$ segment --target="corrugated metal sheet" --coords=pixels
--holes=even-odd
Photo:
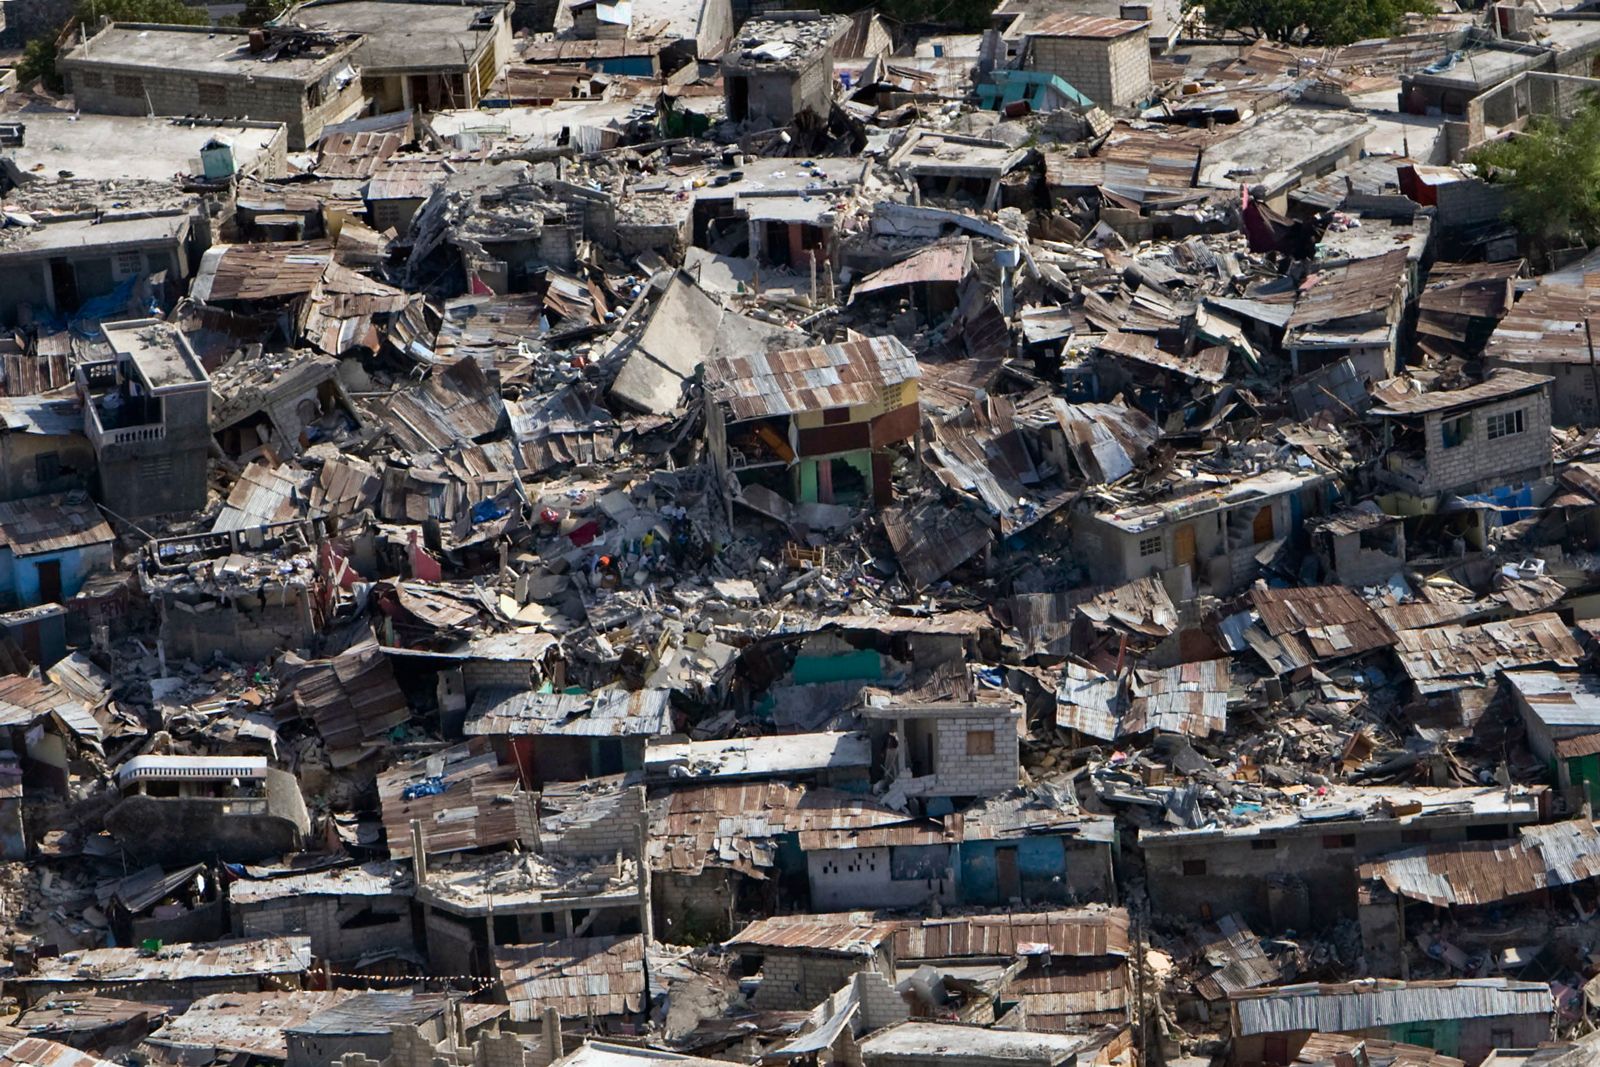
[[[1078,38],[1114,39],[1149,27],[1149,22],[1082,14],[1058,13],[1043,17],[1027,31],[1029,36],[1054,36]]]
[[[1129,708],[1121,724],[1121,734],[1136,734],[1152,730],[1197,736],[1226,731],[1226,712],[1231,678],[1229,660],[1220,659],[1183,664],[1157,671],[1141,670],[1134,673],[1130,686]]]
[[[1267,634],[1276,640],[1293,666],[1357,655],[1394,645],[1397,639],[1395,633],[1356,593],[1344,586],[1253,589],[1251,599]]]
[[[102,1029],[118,1028],[130,1023],[141,1024],[147,1029],[155,1029],[170,1011],[163,1005],[87,995],[72,994],[44,997],[17,1018],[16,1028],[48,1039],[60,1035],[82,1035]]]
[[[956,241],[933,244],[918,250],[896,263],[872,273],[861,279],[851,290],[850,299],[870,293],[896,287],[933,282],[959,283],[970,269],[971,261],[970,239],[963,238]]]
[[[352,990],[249,993],[231,993],[210,995],[194,1002],[189,1008],[146,1039],[147,1043],[162,1049],[206,1055],[208,1050],[228,1056],[244,1055],[283,1062],[287,1057],[286,1031],[334,1005],[359,995]]]
[[[1226,375],[1229,353],[1225,345],[1202,348],[1188,356],[1178,356],[1160,349],[1150,335],[1123,330],[1114,330],[1103,337],[1096,347],[1101,351],[1212,384],[1220,383]]]
[[[1386,312],[1407,277],[1407,250],[1397,249],[1380,256],[1359,260],[1310,275],[1302,284],[1292,313],[1287,323],[1289,330]]]
[[[329,660],[309,661],[289,652],[274,665],[273,672],[279,682],[279,700],[274,709],[279,725],[299,718],[311,722],[326,745],[335,753],[364,752],[386,746],[389,732],[408,721],[411,712],[406,695],[398,685],[390,659],[374,639],[368,638]],[[335,758],[335,766],[354,761]]]
[[[1129,917],[1125,909],[1100,907],[989,915],[975,915],[899,922],[894,931],[895,960],[942,959],[969,956],[1017,956],[1025,947],[1047,945],[1051,955],[1065,957],[1130,956]]]
[[[1360,878],[1381,880],[1396,895],[1441,906],[1487,904],[1561,885],[1567,885],[1600,877],[1600,837],[1592,824],[1575,820],[1556,824],[1523,828],[1519,839],[1512,841],[1463,842],[1409,849],[1360,866]]]
[[[484,848],[532,838],[535,831],[532,795],[521,790],[516,768],[499,765],[493,753],[481,750],[482,741],[453,747],[412,763],[400,764],[379,775],[377,783],[390,855],[397,860],[412,856],[411,821],[422,821],[428,853]],[[442,791],[406,797],[407,786],[428,786],[434,779]]]
[[[510,1019],[519,1022],[537,1021],[545,1007],[553,1007],[562,1018],[604,1017],[633,1014],[642,1010],[646,984],[644,940],[642,936],[581,938],[528,945],[502,946],[494,948],[495,965],[511,1006]]]
[[[1498,671],[1509,668],[1548,665],[1572,668],[1582,659],[1584,653],[1558,615],[1547,614],[1470,626],[1451,625],[1399,631],[1396,652],[1402,666],[1418,690],[1426,693],[1481,685]]]
[[[165,982],[218,978],[301,974],[310,968],[312,958],[309,937],[290,936],[231,940],[200,944],[170,944],[150,955],[137,947],[115,947],[81,950],[39,960],[33,974],[12,978],[15,984],[27,986],[73,983],[106,983]]]
[[[18,675],[0,678],[0,726],[26,727],[32,725],[48,715],[53,715],[79,736],[97,741],[102,739],[103,731],[87,707],[65,689],[38,679]]]
[[[1120,679],[1103,674],[1088,666],[1075,661],[1065,663],[1056,694],[1056,725],[1102,740],[1111,741],[1118,737],[1125,701]]]
[[[73,501],[67,494],[29,498],[24,500],[0,502],[0,541],[18,557],[59,552],[111,543],[116,536],[92,500]]]
[[[1484,359],[1512,364],[1587,364],[1590,358],[1585,329],[1586,322],[1593,328],[1600,313],[1600,276],[1586,275],[1582,286],[1545,282],[1523,296],[1502,319],[1485,346]]]
[[[206,251],[192,287],[192,297],[203,304],[224,301],[257,301],[307,295],[314,289],[332,260],[332,245],[326,241],[265,243],[214,247]]]
[[[877,406],[882,402],[882,389],[921,377],[916,358],[896,337],[884,336],[844,343],[766,353],[754,352],[719,357],[708,369],[708,380],[714,384],[717,396],[728,404],[734,421],[844,407]]]
[[[26,1037],[0,1052],[0,1067],[84,1067],[116,1067],[115,1064],[69,1046],[38,1037]]]
[[[585,736],[597,737],[660,736],[672,732],[669,689],[645,689],[632,692],[620,689],[605,689],[585,694],[518,692],[490,689],[478,692],[463,729],[468,736]]]
[[[889,921],[879,921],[866,916],[846,913],[840,914],[777,916],[756,920],[745,927],[725,944],[730,949],[780,950],[852,956],[871,956],[895,936],[897,924]]]
[[[1351,1032],[1415,1022],[1525,1015],[1549,1016],[1554,1003],[1547,984],[1488,978],[1453,981],[1408,983],[1382,980],[1334,985],[1312,983],[1247,991],[1233,999],[1234,1034],[1244,1036],[1300,1031]]]
[[[1464,1067],[1462,1061],[1424,1047],[1360,1036],[1329,1034],[1312,1034],[1307,1039],[1296,1059],[1297,1064],[1330,1064],[1343,1055],[1364,1055],[1369,1067]]]
[[[1412,416],[1445,411],[1507,398],[1521,393],[1534,391],[1551,383],[1554,379],[1549,376],[1514,370],[1502,370],[1494,373],[1485,381],[1459,389],[1432,391],[1372,408],[1370,414],[1378,416]]]

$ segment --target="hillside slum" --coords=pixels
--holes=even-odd
[[[1506,177],[1472,162],[1479,146],[1570,115],[1600,83],[1600,16],[1566,0],[1409,16],[1399,36],[1322,49],[1230,37],[1190,5],[1002,0],[983,33],[723,0],[542,1],[309,0],[264,27],[71,24],[54,60],[66,92],[0,80],[0,1067],[615,1067],[755,1062],[803,1067],[1577,1067],[1593,1063],[1600,979],[1600,380],[1593,339],[1600,257],[1533,245],[1506,221]],[[35,5],[0,4],[12,43],[34,34]]]

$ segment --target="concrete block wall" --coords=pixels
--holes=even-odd
[[[869,961],[861,957],[835,957],[821,955],[768,951],[763,959],[762,980],[754,997],[754,1005],[761,1010],[782,1010],[809,1011],[850,980],[856,973],[869,967]]]
[[[656,935],[660,940],[670,943],[690,943],[707,937],[726,938],[733,933],[729,918],[730,904],[734,890],[731,871],[707,867],[698,875],[670,872],[652,873],[652,894]]]
[[[1117,38],[1034,37],[1030,39],[1028,63],[1029,68],[1057,75],[1102,107],[1128,107],[1147,96],[1151,87],[1148,29]]]
[[[593,803],[584,820],[569,827],[557,837],[544,838],[542,850],[546,856],[576,858],[613,857],[619,852],[629,856],[638,856],[645,825],[645,789],[640,785],[626,788],[616,795],[609,804]]]
[[[936,754],[934,767],[938,794],[949,796],[985,796],[1004,792],[1016,786],[1019,772],[1019,741],[1014,721],[1008,716],[986,715],[964,715],[938,719],[936,723]],[[968,733],[993,731],[993,753],[989,755],[968,755]]]
[[[1547,389],[1534,394],[1511,398],[1474,407],[1470,411],[1428,415],[1425,421],[1427,475],[1421,486],[1421,492],[1428,494],[1472,487],[1480,482],[1495,482],[1507,476],[1550,465],[1552,458],[1550,435],[1551,403]],[[1487,436],[1490,417],[1519,410],[1523,411],[1523,432],[1491,439]],[[1467,439],[1457,447],[1445,448],[1443,434],[1444,423],[1463,415],[1470,414],[1471,426]]]
[[[485,688],[501,688],[525,690],[533,687],[535,676],[533,665],[529,661],[493,660],[473,659],[463,663],[463,681],[468,695]]]
[[[875,971],[860,971],[854,977],[855,991],[859,1005],[859,1018],[867,1032],[908,1020],[910,1016],[909,1009],[903,997],[884,976]]]
[[[330,117],[355,107],[362,91],[355,79],[340,89],[328,82],[319,105],[307,105],[307,92],[312,83],[233,76],[202,76],[193,71],[123,64],[90,55],[67,58],[58,63],[80,109],[97,113],[132,115],[202,115],[213,118],[282,122],[286,125],[290,150],[302,150],[319,136]],[[202,95],[202,86],[225,86],[224,96]],[[118,91],[138,87],[138,93]]]

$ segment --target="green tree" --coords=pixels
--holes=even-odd
[[[243,10],[238,18],[240,25],[254,27],[262,26],[281,15],[290,5],[290,0],[246,0]]]
[[[1543,117],[1536,118],[1524,132],[1480,148],[1469,159],[1488,172],[1508,193],[1507,219],[1543,249],[1575,239],[1590,245],[1600,243],[1600,103],[1592,95],[1565,124]]]
[[[23,55],[17,67],[18,82],[22,85],[30,85],[42,80],[46,88],[53,92],[62,92],[64,87],[54,65],[58,52],[54,38],[41,37],[27,42]]]
[[[1392,36],[1399,30],[1406,13],[1434,11],[1431,0],[1185,0],[1186,11],[1203,12],[1205,23],[1214,29],[1244,36],[1305,45],[1336,46],[1368,38]]]

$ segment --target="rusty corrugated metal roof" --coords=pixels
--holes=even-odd
[[[1047,945],[1052,956],[1073,957],[1115,956],[1126,957],[1131,953],[1128,914],[1123,908],[1093,907],[1016,913],[957,916],[896,923],[894,942],[896,960],[941,959],[968,956],[1013,956],[1030,946]]]
[[[1542,388],[1555,380],[1549,376],[1520,371],[1502,370],[1494,373],[1485,381],[1459,389],[1427,392],[1372,408],[1369,413],[1376,416],[1410,416],[1446,411],[1462,407],[1503,399]]]
[[[638,1013],[643,1007],[646,984],[644,938],[639,936],[579,938],[526,945],[497,946],[494,950],[494,961],[511,1007],[510,1018],[517,1022],[537,1021],[545,1007],[553,1007],[562,1018],[606,1017]]]
[[[726,943],[727,948],[781,950],[852,956],[869,956],[890,942],[895,934],[897,924],[891,921],[883,921],[858,913],[777,916],[756,920],[745,927]]]
[[[728,403],[735,421],[844,407],[874,407],[882,401],[882,389],[921,377],[916,358],[896,337],[882,336],[855,341],[767,353],[756,351],[719,357],[707,370],[719,397]]]
[[[1113,39],[1148,28],[1151,22],[1082,14],[1058,13],[1043,17],[1026,32],[1030,36]]]
[[[1466,841],[1407,849],[1359,867],[1361,879],[1382,881],[1396,895],[1441,906],[1488,904],[1562,885],[1568,885],[1600,877],[1600,836],[1591,822],[1574,820],[1548,825],[1524,827],[1518,839],[1506,841]]]

